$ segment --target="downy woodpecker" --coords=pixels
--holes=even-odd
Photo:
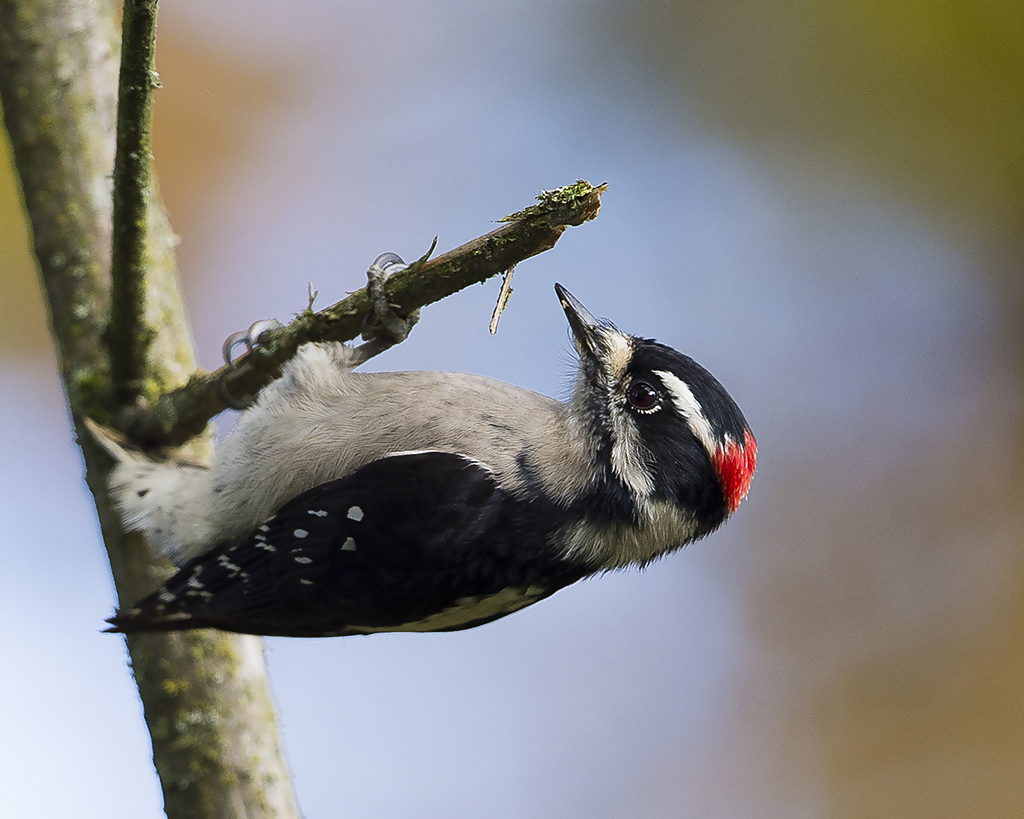
[[[259,635],[334,636],[400,631],[447,631],[475,627],[519,610],[588,575],[632,565],[642,566],[716,530],[745,497],[755,469],[756,443],[739,408],[718,381],[692,359],[654,340],[631,336],[594,317],[565,288],[555,285],[580,355],[574,392],[565,403],[483,376],[441,372],[353,373],[360,359],[354,348],[336,343],[305,343],[218,447],[208,468],[182,461],[159,462],[121,445],[95,425],[89,426],[117,462],[109,483],[126,528],[144,532],[150,544],[178,560],[182,567],[161,589],[110,618],[111,632],[166,631],[206,627]]]

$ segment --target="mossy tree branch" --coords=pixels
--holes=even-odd
[[[240,359],[234,368],[194,374],[186,385],[161,397],[151,410],[141,412],[131,407],[119,425],[134,439],[148,445],[176,445],[203,431],[208,420],[226,408],[222,384],[235,399],[251,397],[278,374],[281,367],[303,342],[318,340],[346,341],[357,337],[373,309],[365,288],[334,305],[316,313],[308,310],[300,314],[289,326],[273,334],[260,347]],[[537,204],[504,219],[500,228],[431,260],[423,258],[388,279],[384,287],[387,299],[401,316],[505,271],[517,263],[552,247],[568,226],[581,224],[597,215],[606,185],[594,186],[580,180],[574,184],[540,194]]]
[[[153,333],[145,323],[148,219],[148,205],[151,183],[151,134],[153,90],[159,86],[154,63],[158,0],[128,0],[124,5],[118,95],[116,152],[113,179],[113,195],[110,320],[105,334],[110,361],[110,375],[118,404],[131,403],[141,391]]]

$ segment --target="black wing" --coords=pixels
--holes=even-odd
[[[538,509],[526,516],[527,507],[500,488],[488,468],[471,459],[453,453],[427,452],[390,456],[370,463],[344,478],[322,484],[291,500],[247,538],[222,546],[189,562],[160,590],[111,618],[112,631],[152,631],[212,627],[244,633],[292,636],[331,636],[389,631],[439,631],[466,628],[488,622],[523,607],[584,576],[585,570],[551,556],[545,541],[553,520],[538,524]]]

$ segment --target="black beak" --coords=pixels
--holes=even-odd
[[[601,325],[599,321],[565,288],[556,282],[555,289],[570,326],[580,349],[596,355],[598,347],[596,332]]]

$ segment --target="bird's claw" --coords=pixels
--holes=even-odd
[[[367,271],[367,291],[373,305],[374,314],[364,321],[362,336],[364,342],[354,349],[354,367],[404,340],[419,319],[420,311],[416,309],[403,319],[396,314],[383,293],[383,286],[389,276],[408,267],[400,257],[392,252],[379,255]]]
[[[284,325],[276,319],[268,319],[254,322],[247,330],[234,333],[225,340],[222,350],[222,354],[227,367],[234,369],[236,360],[232,357],[237,346],[245,345],[247,353],[250,353],[265,340],[265,336],[269,333],[281,329]]]
[[[240,400],[233,397],[228,390],[224,379],[228,372],[237,371],[236,360],[233,356],[234,350],[244,344],[247,353],[252,353],[254,349],[266,340],[267,334],[283,328],[283,324],[275,319],[267,319],[254,322],[247,330],[233,333],[226,339],[222,348],[222,354],[228,369],[221,376],[219,382],[219,392],[222,399],[228,407],[237,410],[243,410],[252,404],[251,400]]]
[[[412,311],[404,318],[398,316],[384,294],[383,287],[389,276],[408,267],[399,255],[392,253],[384,253],[377,257],[367,271],[367,291],[373,306],[373,315],[364,322],[362,334],[364,343],[355,348],[354,366],[405,340],[420,317],[419,309]],[[234,333],[225,340],[222,351],[223,357],[229,371],[236,369],[236,360],[233,356],[236,348],[243,345],[249,354],[265,340],[266,334],[280,329],[284,326],[275,319],[256,321],[247,330]],[[250,404],[231,397],[227,390],[223,376],[220,382],[220,394],[226,404],[235,409],[244,409]]]
[[[367,291],[374,306],[374,316],[365,323],[362,335],[367,342],[385,336],[381,340],[391,346],[404,340],[419,319],[419,309],[412,311],[405,319],[398,316],[384,295],[383,285],[391,275],[405,269],[408,265],[395,253],[384,253],[377,257],[367,271]]]

